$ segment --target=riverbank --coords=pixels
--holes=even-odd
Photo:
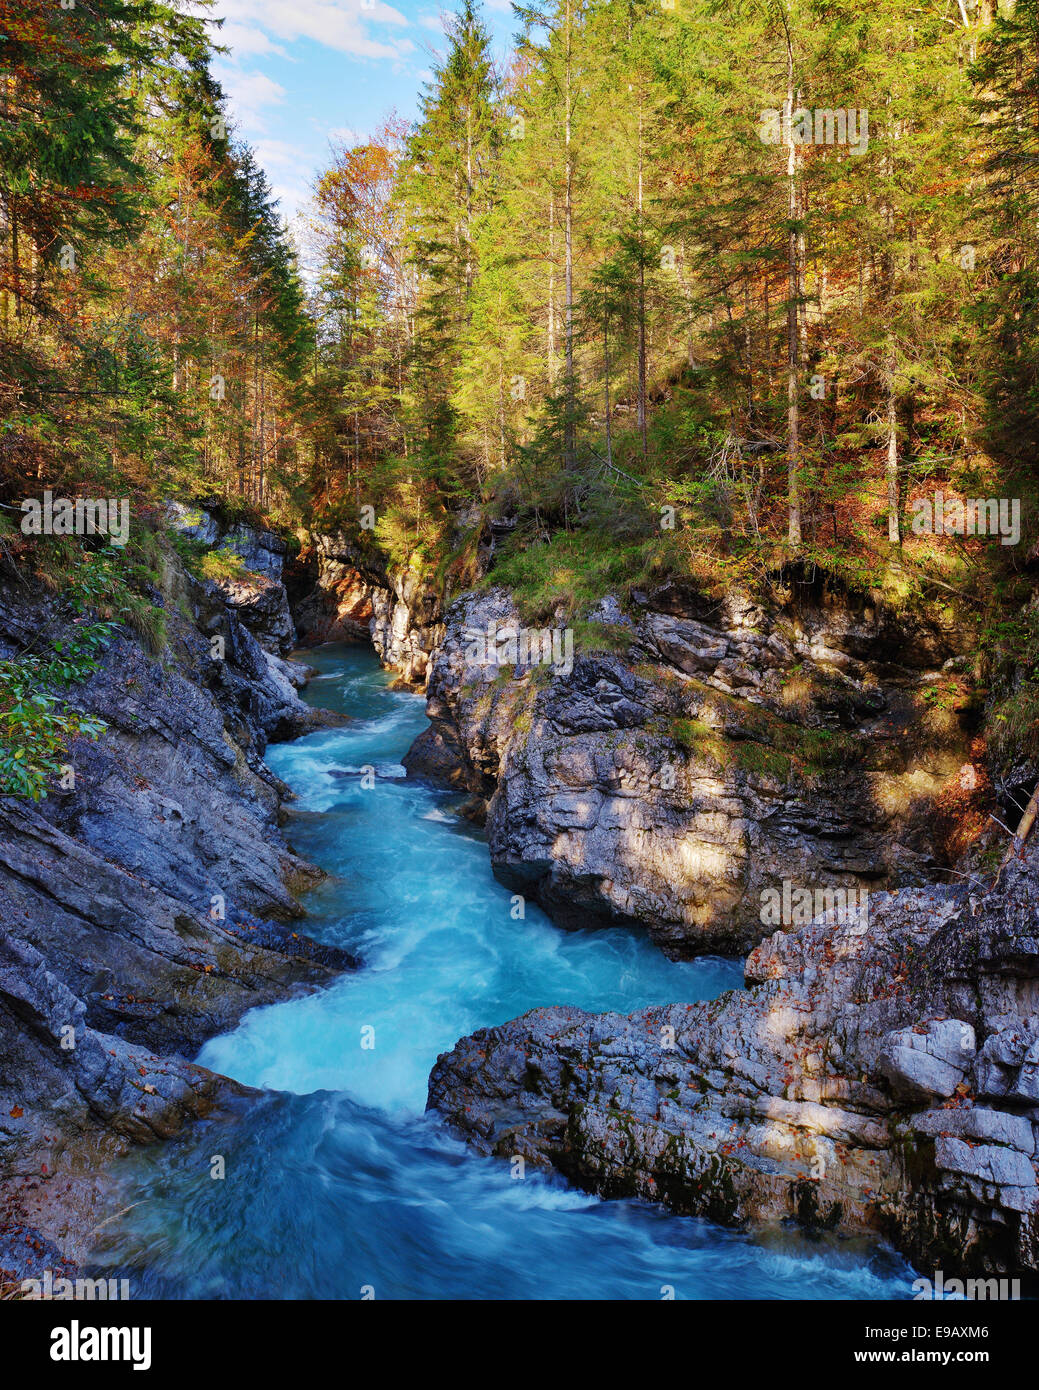
[[[164,590],[153,595],[167,637],[161,654],[152,654],[137,633],[116,627],[102,645],[96,669],[68,691],[78,711],[105,724],[100,738],[75,740],[66,776],[39,803],[11,796],[0,800],[0,1207],[5,1234],[0,1264],[14,1278],[29,1277],[46,1261],[81,1258],[89,1230],[108,1214],[106,1168],[128,1146],[166,1138],[241,1088],[186,1061],[208,1036],[227,1029],[251,1007],[323,984],[355,963],[348,954],[315,942],[302,931],[298,893],[321,872],[288,849],[277,828],[285,788],[262,760],[269,739],[329,722],[301,703],[291,680],[306,677],[264,651],[215,589],[195,580],[170,556]],[[79,620],[62,598],[7,576],[0,588],[0,642],[7,657],[69,645]]]
[[[418,575],[352,567],[340,543],[324,545],[316,589],[287,576],[310,637],[366,602],[374,656],[366,646],[310,649],[316,675],[276,654],[285,650],[283,556],[268,533],[215,529],[207,544],[230,537],[264,570],[206,584],[174,563],[156,600],[169,624],[160,661],[127,632],[107,652],[100,671],[76,689],[83,708],[106,720],[103,739],[77,749],[76,786],[39,809],[2,807],[21,862],[5,865],[13,907],[36,925],[20,935],[7,986],[11,1017],[33,1007],[41,1061],[10,1044],[7,1223],[33,1267],[84,1255],[88,1233],[143,1201],[145,1224],[107,1223],[90,1259],[129,1271],[142,1291],[192,1297],[263,1287],[262,1260],[237,1274],[187,1232],[257,1219],[256,1239],[283,1238],[262,1218],[263,1162],[299,1164],[329,1181],[324,1157],[305,1145],[338,1131],[361,1154],[393,1148],[396,1165],[434,1189],[462,1152],[436,1119],[420,1119],[428,1101],[477,1151],[492,1220],[508,1223],[500,1183],[530,1181],[594,1209],[546,1174],[554,1169],[591,1192],[667,1203],[673,1211],[774,1234],[777,1222],[834,1233],[849,1285],[879,1295],[900,1265],[871,1240],[888,1237],[925,1265],[1031,1269],[1030,955],[1020,942],[976,957],[942,948],[939,973],[920,982],[907,966],[960,931],[969,894],[936,885],[954,816],[977,814],[992,796],[976,741],[977,710],[962,696],[960,632],[879,611],[803,601],[797,611],[758,609],[736,594],[707,611],[702,596],[643,594],[630,614],[608,597],[582,623],[569,665],[483,662],[470,634],[521,626],[520,613],[502,589],[466,594],[451,607]],[[773,933],[761,910],[764,894],[806,885],[869,897],[867,931],[844,947],[824,922]],[[14,649],[62,618],[49,601],[9,598],[6,631]],[[214,1213],[231,1189],[205,1186],[202,1148],[250,1173],[249,1195]],[[295,1214],[277,1190],[268,1191],[286,1237],[322,1241],[321,1202]],[[397,1210],[392,1241],[407,1244],[407,1220],[425,1223],[372,1173],[369,1188]],[[101,887],[88,904],[54,867],[70,857]],[[31,1001],[24,981],[36,948],[51,986]],[[60,1055],[63,1008],[79,1021],[71,1060]],[[379,1263],[366,1234],[360,1264],[374,1262],[396,1290],[409,1278]],[[44,1097],[67,1097],[60,1126],[44,1123]],[[440,1234],[445,1272],[462,1238],[454,1225]],[[196,1133],[126,1159],[129,1144]],[[980,1070],[994,1047],[1003,1092]],[[35,898],[26,896],[31,860],[44,865]],[[713,953],[741,953],[768,937],[746,964]],[[355,1193],[336,1196],[363,1223]],[[295,1123],[309,1136],[301,1152],[289,1136]]]
[[[794,1285],[810,1298],[907,1297],[913,1272],[878,1242],[829,1238],[817,1242],[788,1229],[735,1232],[706,1221],[668,1216],[641,1202],[604,1202],[545,1172],[469,1153],[436,1115],[424,1115],[428,1072],[438,1053],[468,1029],[563,999],[587,1009],[623,1009],[671,999],[709,1000],[741,986],[741,964],[713,957],[671,963],[642,934],[626,929],[561,931],[531,902],[520,917],[513,895],[493,876],[484,837],[459,811],[459,794],[402,776],[401,758],[426,723],[422,697],[398,688],[369,651],[356,647],[315,649],[307,656],[320,670],[305,698],[350,712],[349,724],[268,750],[273,769],[297,792],[285,829],[290,844],[330,874],[305,897],[313,935],[363,958],[364,965],[316,994],[257,1010],[204,1048],[198,1060],[249,1085],[272,1088],[230,1117],[205,1120],[162,1149],[141,1150],[120,1165],[120,1205],[133,1208],[106,1229],[94,1253],[93,1273],[129,1278],[136,1297],[358,1298],[366,1287],[378,1298],[659,1298],[669,1282],[681,1297],[786,1298]],[[212,1155],[224,1158],[225,1179],[209,1178]]]

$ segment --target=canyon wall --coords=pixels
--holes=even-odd
[[[77,738],[68,753],[75,780],[36,803],[15,797],[0,797],[0,1208],[7,1236],[0,1244],[0,1267],[22,1276],[57,1250],[76,1252],[97,1201],[97,1166],[130,1142],[166,1136],[235,1086],[186,1062],[207,1037],[230,1028],[247,1009],[329,981],[354,962],[344,953],[312,942],[297,926],[303,914],[295,895],[321,875],[289,850],[278,831],[284,787],[262,761],[268,738],[296,736],[330,721],[298,699],[305,671],[264,650],[216,585],[197,582],[171,557],[152,600],[165,616],[166,644],[157,656],[129,629],[118,630],[94,675],[61,693],[69,704],[106,722],[100,739]],[[72,619],[60,599],[11,577],[0,583],[0,655],[11,657],[67,637]]]
[[[466,789],[483,805],[494,872],[509,888],[535,898],[562,925],[620,924],[642,928],[671,956],[748,950],[772,929],[762,918],[763,894],[787,884],[857,891],[934,881],[942,853],[941,797],[964,778],[983,780],[970,763],[971,719],[956,672],[962,635],[920,622],[902,627],[884,610],[812,603],[771,612],[733,593],[717,603],[667,590],[647,596],[630,617],[607,599],[580,626],[572,664],[517,658],[509,633],[529,636],[507,592],[490,590],[461,597],[447,612],[444,639],[434,654],[427,689],[431,726],[405,759],[409,772]],[[490,652],[487,632],[498,634],[500,652]]]

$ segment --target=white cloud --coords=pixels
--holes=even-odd
[[[334,49],[357,56],[376,59],[398,57],[408,43],[404,41],[381,42],[369,36],[368,27],[375,24],[408,28],[411,22],[406,16],[382,0],[219,0],[218,13],[226,19],[225,30],[236,28],[247,31],[246,42],[256,42],[251,36],[258,32],[288,42],[303,38],[311,39]]]
[[[299,146],[289,141],[260,135],[252,144],[257,160],[267,171],[278,170],[289,170],[298,175],[300,169],[307,167],[307,153]]]
[[[330,128],[327,132],[327,138],[332,142],[350,147],[361,143],[364,138],[360,132],[350,127],[342,126]]]
[[[260,71],[245,72],[224,63],[214,67],[215,74],[226,92],[231,117],[238,123],[262,132],[266,127],[262,112],[264,107],[282,104],[286,95],[285,88]]]
[[[245,56],[267,56],[274,55],[285,56],[284,48],[273,43],[263,31],[251,25],[228,21],[217,31],[216,40],[220,45],[229,48],[235,60]]]
[[[270,181],[273,195],[278,200],[280,214],[290,224],[313,196],[313,191],[309,185],[299,181],[283,182],[273,177]]]

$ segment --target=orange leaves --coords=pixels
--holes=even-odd
[[[24,1112],[22,1107],[16,1104],[15,1104],[9,1112],[10,1117],[17,1119],[22,1117]]]

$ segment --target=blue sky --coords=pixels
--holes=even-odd
[[[308,197],[314,177],[328,162],[330,140],[353,142],[363,139],[394,111],[405,119],[416,115],[418,95],[444,45],[442,17],[452,9],[433,0],[399,0],[392,5],[379,0],[215,0],[211,15],[225,19],[216,39],[231,51],[215,61],[215,73],[227,93],[229,115],[265,169],[287,219],[291,219]],[[495,55],[503,56],[519,26],[508,0],[484,0],[484,21],[492,33]]]

